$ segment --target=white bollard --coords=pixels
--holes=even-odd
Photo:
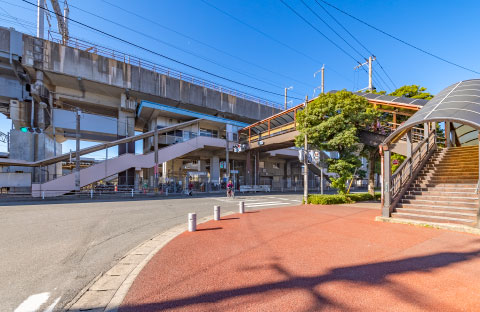
[[[220,206],[214,206],[214,219],[215,221],[219,221],[220,219]]]
[[[134,195],[134,189],[131,189],[131,196],[133,199]]]
[[[92,200],[93,198],[93,189],[90,190],[90,196]]]
[[[168,196],[168,187],[166,190],[166,196]]]
[[[42,200],[45,199],[45,193],[46,192],[42,191]]]
[[[193,232],[196,231],[196,213],[189,213],[188,216],[188,230],[189,232]]]
[[[239,213],[242,214],[245,212],[244,202],[242,201],[240,201],[239,204]]]

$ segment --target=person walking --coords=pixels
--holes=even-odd
[[[227,184],[227,197],[232,197],[233,199],[234,195],[234,191],[233,187],[234,187],[233,183],[230,179],[229,182]]]

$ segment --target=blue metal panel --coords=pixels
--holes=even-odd
[[[177,108],[162,104],[148,101],[142,100],[139,107],[138,111],[138,115],[140,115],[142,108],[145,107],[156,109],[173,113],[186,116],[208,120],[221,123],[228,124],[244,128],[250,124],[219,117],[212,116],[207,114],[196,112],[180,108]]]

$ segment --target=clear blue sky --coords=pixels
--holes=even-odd
[[[70,17],[178,60],[246,84],[281,94],[284,87],[295,86],[290,95],[301,98],[313,95],[313,87],[320,85],[320,79],[312,76],[325,63],[326,71],[326,89],[360,89],[367,86],[367,74],[362,71],[356,72],[352,69],[357,63],[329,42],[293,13],[278,0],[248,1],[232,0],[204,0],[298,51],[307,55],[306,57],[264,36],[199,0],[149,1],[106,0],[145,18],[140,18],[113,7],[102,0],[70,0]],[[414,1],[347,1],[329,0],[333,4],[365,21],[414,45],[469,68],[480,71],[479,56],[480,42],[477,38],[477,31],[480,27],[480,2],[471,0],[458,2],[432,0]],[[407,84],[417,84],[427,87],[430,92],[434,93],[459,80],[478,78],[476,74],[451,66],[391,39],[326,6],[327,10],[375,54],[397,87]],[[215,78],[98,34],[70,22],[71,36],[81,38],[136,55],[163,65],[271,100],[282,103],[284,97],[259,92]],[[34,7],[19,0],[0,0],[0,26],[12,26],[21,31],[35,32],[36,13]],[[315,26],[358,60],[363,61],[359,56],[309,11],[300,0],[284,0]],[[347,34],[312,0],[304,0],[317,14],[323,18],[364,56],[368,58],[368,53]],[[77,8],[94,13],[145,34],[147,37],[83,12]],[[394,88],[375,62],[374,69],[384,79],[376,78],[383,85],[387,84]],[[153,20],[161,25],[202,42],[197,42],[145,20]],[[4,118],[0,118],[0,130],[4,131],[7,123]],[[205,45],[209,45],[225,52],[220,52]],[[377,89],[383,88],[377,83]]]

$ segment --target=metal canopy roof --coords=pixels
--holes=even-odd
[[[421,109],[417,112],[394,132],[383,142],[386,144],[397,141],[403,134],[416,125],[427,122],[432,122],[436,121],[440,122],[445,121],[455,122],[470,126],[475,129],[480,129],[480,79],[474,79],[458,82],[444,89],[440,92]]]

